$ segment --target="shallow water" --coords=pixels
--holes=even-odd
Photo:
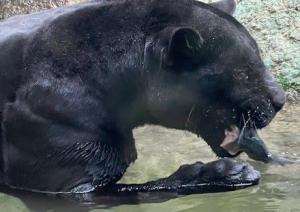
[[[153,211],[157,212],[174,211],[197,211],[214,212],[218,211],[235,212],[261,211],[272,212],[278,211],[289,212],[300,212],[300,106],[290,105],[285,108],[267,128],[259,133],[263,138],[271,151],[280,155],[286,155],[297,163],[282,167],[274,165],[267,165],[257,162],[252,161],[244,155],[239,157],[248,161],[258,170],[262,172],[262,179],[259,185],[242,190],[232,192],[209,194],[203,194],[191,195],[180,197],[166,201],[163,199],[157,199],[158,203],[142,203],[138,201],[110,206],[105,204],[97,205],[79,205],[71,201],[55,201],[46,197],[32,197],[31,195],[23,196],[21,199],[11,195],[0,193],[0,211],[6,212],[49,211],[128,211],[132,212],[137,211]],[[128,183],[143,182],[168,175],[175,171],[181,164],[199,161],[207,162],[216,159],[216,158],[204,141],[189,133],[181,131],[167,129],[155,126],[147,126],[134,131],[136,143],[139,154],[139,159],[129,169],[122,181]]]

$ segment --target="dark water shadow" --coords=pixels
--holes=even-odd
[[[162,203],[166,201],[184,196],[185,195],[179,195],[175,193],[163,192],[136,193],[124,194],[101,194],[95,194],[67,195],[40,194],[36,193],[15,190],[4,187],[0,187],[0,190],[8,195],[18,198],[23,202],[30,211],[35,212],[51,211],[52,212],[63,212],[67,211],[78,212],[88,212],[94,209],[110,209],[110,208],[122,205],[138,205],[146,203]],[[274,211],[273,206],[268,203],[274,199],[282,200],[286,198],[286,194],[284,191],[276,190],[276,195],[274,195],[274,188],[269,188],[264,186],[260,188],[260,192],[263,198],[258,198],[256,193],[242,193],[238,192],[225,194],[226,193],[217,193],[216,196],[206,195],[202,196],[198,195],[191,196],[191,198],[200,198],[204,201],[203,205],[194,204],[195,209],[200,208],[211,208],[219,202],[220,204],[225,201],[229,201],[228,206],[239,205],[242,207],[248,207],[250,202],[255,200],[257,207],[267,209],[264,211]],[[227,199],[226,195],[231,195],[232,199]]]
[[[18,190],[12,189],[5,186],[0,186],[0,191],[10,196],[17,198],[23,202],[30,211],[37,212],[45,211],[62,212],[68,211],[77,212],[87,212],[95,208],[100,209],[106,209],[117,206],[124,205],[136,205],[146,203],[161,203],[178,197],[183,196],[176,193],[166,192],[133,193],[113,194],[92,193],[80,194],[44,194]]]

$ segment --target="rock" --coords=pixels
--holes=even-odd
[[[0,19],[2,18],[6,18],[13,15],[20,14],[25,14],[42,10],[43,9],[48,9],[57,7],[62,6],[68,3],[70,1],[68,0],[24,0],[20,1],[10,0],[0,0]]]
[[[262,55],[267,66],[276,75],[279,82],[287,89],[289,89],[288,93],[288,97],[295,96],[296,91],[300,91],[300,25],[300,12],[299,10],[300,0],[287,0],[283,1],[275,0],[266,0],[262,1],[252,0],[239,0],[236,15],[235,13],[236,18],[244,24],[257,41],[262,51]]]

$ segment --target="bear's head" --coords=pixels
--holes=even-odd
[[[167,127],[188,130],[202,137],[212,148],[218,156],[235,156],[237,152],[229,148],[227,144],[238,138],[243,128],[254,130],[268,125],[275,115],[283,106],[285,102],[285,94],[283,90],[276,82],[270,71],[266,67],[261,58],[259,49],[255,41],[244,27],[230,15],[236,7],[233,0],[224,0],[210,5],[194,1],[182,1],[181,6],[172,6],[168,9],[162,4],[153,9],[149,20],[148,35],[146,42],[145,59],[148,75],[147,95],[148,109],[154,123],[158,123]]]

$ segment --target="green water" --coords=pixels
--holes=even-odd
[[[166,201],[162,200],[157,203],[142,203],[138,201],[134,204],[120,204],[116,206],[108,206],[104,204],[92,205],[79,205],[71,201],[66,203],[51,201],[45,197],[41,198],[29,198],[21,199],[5,194],[0,194],[0,212],[55,211],[127,211],[131,212],[140,211],[153,211],[157,212],[182,211],[195,211],[215,212],[219,211],[234,212],[258,212],[262,211],[271,212],[279,211],[286,212],[300,212],[300,106],[287,106],[276,118],[269,127],[260,132],[265,141],[272,152],[282,155],[287,155],[297,162],[294,164],[285,166],[267,165],[249,160],[245,155],[239,156],[243,159],[248,161],[257,169],[262,172],[262,179],[260,185],[242,190],[231,192],[211,194],[199,194],[180,197]],[[134,131],[139,155],[139,159],[128,170],[121,182],[129,183],[144,182],[152,179],[156,179],[168,175],[176,170],[181,164],[194,162],[199,160],[206,162],[217,159],[216,158],[204,141],[189,133],[181,131],[167,129],[155,126],[147,126]]]

